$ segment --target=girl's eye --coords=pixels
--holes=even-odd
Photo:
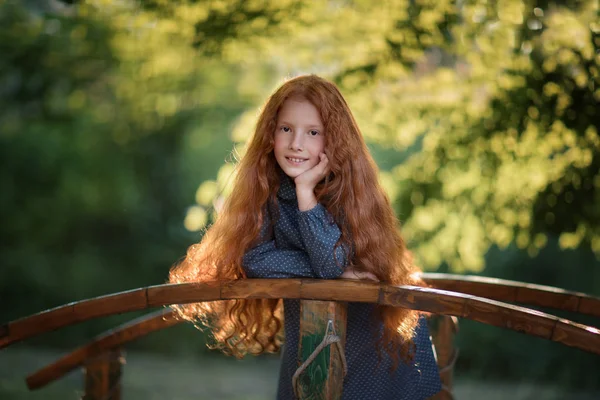
[[[280,129],[281,131],[282,129],[282,131],[287,133],[291,131],[291,129],[290,128],[286,126],[282,126]]]
[[[315,136],[319,134],[319,132],[315,130],[310,130],[309,133],[311,136]]]

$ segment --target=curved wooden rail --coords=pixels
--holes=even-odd
[[[494,278],[437,273],[423,273],[422,277],[426,283],[438,289],[453,291],[506,302],[526,304],[552,308],[600,317],[600,298],[579,292],[569,291],[554,287]]]
[[[558,288],[493,278],[434,273],[423,273],[424,281],[437,289],[448,290],[506,302],[515,302],[572,311],[600,317],[600,299],[583,293],[567,291]],[[5,324],[0,326],[0,349],[30,336],[63,327],[61,320],[69,315],[67,325],[93,318],[124,312],[159,306],[159,302],[164,296],[166,288],[173,285],[158,285],[134,290],[69,304]],[[178,299],[187,299],[194,290],[193,284],[189,284],[173,297],[171,304],[176,304]],[[196,301],[214,300],[220,291],[218,287],[202,285],[208,297]],[[146,296],[149,291],[150,297]]]
[[[566,291],[558,288],[492,278],[436,273],[424,273],[423,277],[426,282],[437,289],[449,290],[502,301],[515,302],[553,308],[586,314],[600,316],[600,299],[583,293]],[[88,344],[80,347],[53,363],[33,373],[27,377],[27,383],[30,390],[40,388],[57,379],[74,369],[80,366],[88,359],[155,331],[172,326],[181,322],[175,318],[175,313],[171,310],[162,310],[142,317],[115,328],[95,338]]]
[[[537,336],[600,355],[600,330],[548,314],[479,297],[435,289],[410,286],[394,286],[372,283],[340,280],[280,279],[244,279],[221,284],[170,284],[147,287],[68,304],[8,323],[4,326],[0,342],[0,348],[33,336],[69,325],[98,317],[166,305],[241,298],[276,298],[363,302],[407,308],[439,314],[456,316]]]
[[[503,301],[517,302],[595,315],[600,314],[600,299],[582,293],[566,291],[558,288],[492,278],[435,273],[424,273],[423,277],[426,282],[438,289],[450,290]],[[172,326],[181,322],[175,318],[175,314],[171,309],[166,309],[141,317],[115,328],[96,337],[89,343],[76,349],[53,363],[27,376],[27,384],[30,389],[38,389],[59,378],[76,368],[82,365],[89,359],[155,331]]]
[[[170,309],[163,309],[146,315],[119,326],[96,337],[89,343],[76,349],[52,363],[31,374],[26,378],[26,382],[29,389],[39,389],[60,378],[75,369],[85,364],[86,360],[92,359],[114,348],[118,348],[127,343],[153,332],[181,323],[182,321],[176,318],[176,313]]]

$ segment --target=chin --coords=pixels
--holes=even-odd
[[[288,171],[284,170],[284,173],[289,177],[293,179],[294,179],[300,175],[303,171]]]
[[[303,173],[309,170],[314,167],[318,163],[307,162],[306,165],[299,166],[295,166],[289,165],[285,160],[281,162],[277,161],[280,167],[287,176],[294,179]]]

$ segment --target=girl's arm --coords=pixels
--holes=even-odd
[[[314,193],[314,189],[317,183],[326,177],[329,172],[328,159],[325,153],[320,153],[320,163],[294,178],[299,209],[298,216],[301,237],[310,260],[311,265],[316,276],[323,279],[334,279],[341,276],[348,262],[350,251],[342,246],[335,246],[341,235],[339,228],[323,205],[319,204]]]
[[[303,242],[315,275],[319,278],[324,279],[334,279],[340,277],[348,263],[348,259],[350,253],[346,246],[335,246],[341,235],[340,230],[335,222],[323,205],[319,204],[306,211],[298,211],[299,228],[301,237]]]
[[[277,248],[274,240],[269,240],[258,245],[247,252],[243,257],[242,264],[248,278],[316,278],[310,263],[309,257],[304,251],[298,250],[286,250]]]
[[[265,207],[263,211],[263,220],[258,240],[259,243],[245,253],[242,260],[242,265],[248,278],[315,278],[308,256],[304,251],[287,249],[279,249],[276,245],[271,228],[271,216],[268,207]]]

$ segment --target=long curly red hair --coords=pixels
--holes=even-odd
[[[329,160],[330,176],[315,188],[316,196],[337,222],[342,232],[339,244],[345,243],[354,250],[352,265],[356,270],[371,272],[382,282],[395,285],[421,285],[410,256],[400,235],[398,223],[386,194],[378,182],[377,167],[370,154],[348,105],[335,85],[315,75],[307,75],[288,80],[270,97],[264,106],[245,154],[239,163],[232,194],[226,201],[214,224],[209,228],[200,243],[190,246],[184,259],[172,268],[169,279],[170,283],[224,281],[246,278],[242,263],[243,254],[257,241],[267,201],[276,201],[276,194],[279,187],[279,167],[274,156],[274,136],[278,112],[287,98],[303,97],[319,109],[324,126],[325,152]],[[203,323],[212,331],[217,347],[231,355],[242,358],[246,353],[257,354],[277,351],[281,343],[280,333],[282,325],[281,300],[250,299],[200,303],[176,306],[182,318]],[[409,357],[415,328],[418,322],[418,313],[408,309],[378,306],[378,318],[383,322],[384,328],[380,343],[393,360]]]

